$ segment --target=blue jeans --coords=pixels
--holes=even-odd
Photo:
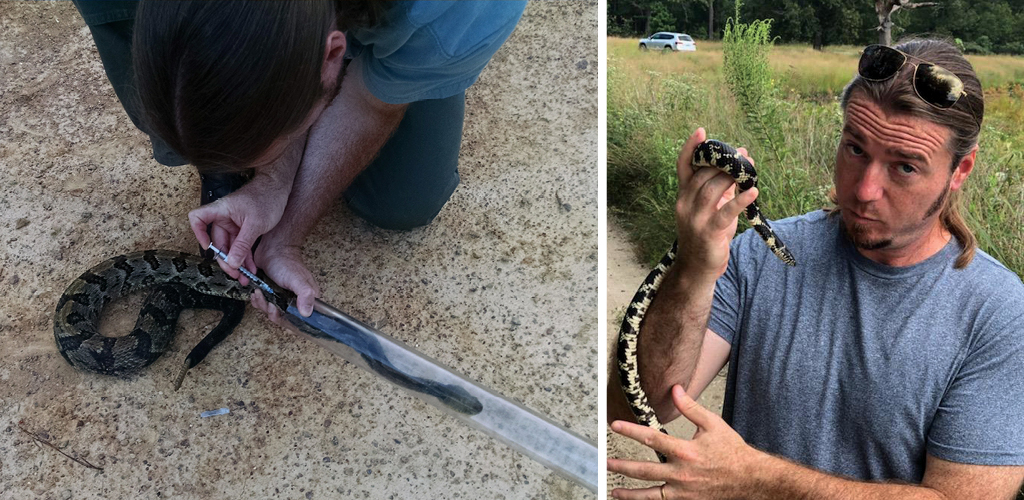
[[[430,223],[450,197],[460,180],[457,168],[462,136],[465,96],[464,92],[448,98],[410,103],[398,128],[368,167],[357,177],[344,194],[344,198],[353,212],[377,226],[388,229],[410,229]]]

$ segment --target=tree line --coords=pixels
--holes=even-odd
[[[913,1],[907,0],[768,0],[741,3],[739,13],[741,20],[772,19],[772,33],[778,43],[808,43],[819,49],[829,45],[865,45],[885,42],[885,28],[891,29],[891,39],[896,40],[907,34],[945,37],[960,41],[962,49],[968,53],[1024,54],[1024,0],[970,1],[966,0]],[[608,35],[630,37],[644,36],[660,31],[682,32],[698,38],[719,40],[727,19],[736,15],[736,0],[607,0]]]

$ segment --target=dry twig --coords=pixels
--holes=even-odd
[[[103,468],[94,465],[83,459],[72,456],[66,453],[56,446],[34,433],[24,428],[19,421],[17,425],[18,429],[27,434],[39,443],[41,443],[50,447],[57,451],[66,457],[82,465],[102,472]]]

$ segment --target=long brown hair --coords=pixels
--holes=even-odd
[[[956,169],[960,162],[977,144],[984,112],[984,101],[981,84],[972,66],[954,45],[943,40],[927,39],[909,39],[899,43],[894,48],[920,59],[942,67],[954,73],[962,80],[966,94],[950,109],[941,109],[928,104],[918,97],[913,87],[913,66],[907,64],[896,77],[879,82],[865,80],[857,74],[846,87],[841,97],[841,106],[844,112],[854,91],[870,99],[886,112],[917,117],[942,126],[951,131],[951,137],[946,146],[952,157],[951,171]],[[973,258],[977,247],[977,240],[962,215],[961,189],[952,192],[940,215],[940,221],[949,232],[956,237],[962,248],[954,266],[957,270],[967,266]],[[828,197],[834,206],[838,203],[834,186]],[[837,215],[840,209],[835,206],[830,209],[830,215]]]
[[[143,1],[137,11],[132,50],[137,100],[148,132],[157,135],[202,172],[242,171],[268,149],[276,138],[297,130],[319,100],[334,89],[324,89],[320,78],[326,37],[334,25],[343,30],[376,24],[386,14],[382,2],[264,1]]]

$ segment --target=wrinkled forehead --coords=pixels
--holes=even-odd
[[[863,141],[875,142],[905,156],[927,159],[929,163],[950,158],[950,144],[952,133],[948,128],[923,118],[906,113],[884,108],[860,92],[855,92],[850,98],[844,112],[843,132]]]

